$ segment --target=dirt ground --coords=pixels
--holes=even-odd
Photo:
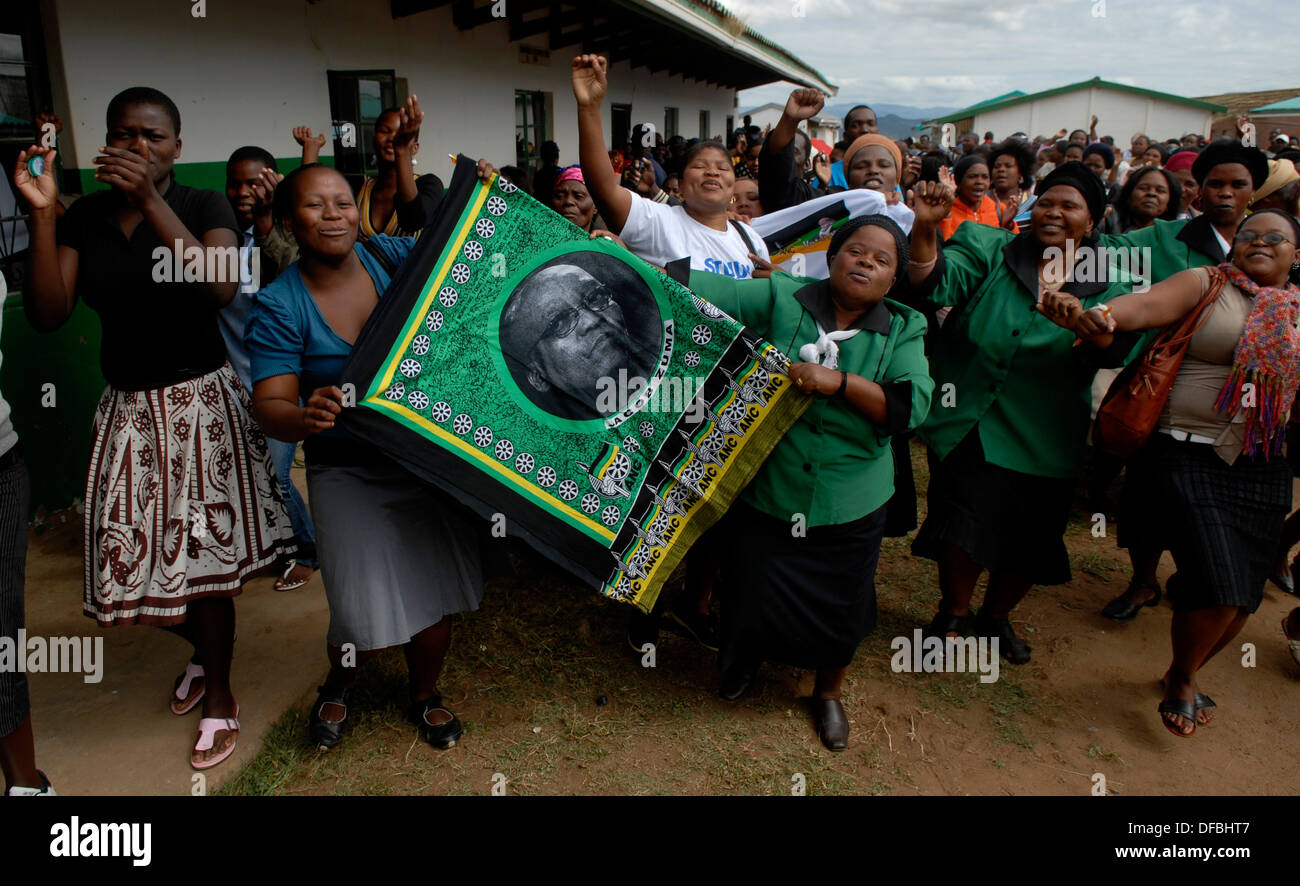
[[[718,699],[712,655],[690,641],[665,633],[653,668],[645,668],[625,644],[626,607],[599,599],[533,557],[513,558],[517,575],[492,581],[481,611],[459,618],[441,691],[466,725],[460,746],[441,753],[420,742],[402,716],[406,679],[400,653],[388,653],[363,669],[345,741],[334,752],[318,752],[305,740],[306,711],[324,667],[317,645],[324,628],[319,578],[293,595],[262,594],[266,627],[241,640],[236,657],[264,658],[292,638],[299,664],[278,672],[281,717],[264,702],[265,727],[244,736],[240,758],[209,776],[227,794],[464,794],[511,793],[666,794],[788,794],[801,785],[808,794],[1090,794],[1103,776],[1109,794],[1300,794],[1300,668],[1290,658],[1278,623],[1300,601],[1269,586],[1262,606],[1236,642],[1202,672],[1200,688],[1218,701],[1217,719],[1187,740],[1172,736],[1160,724],[1158,679],[1168,665],[1170,608],[1165,603],[1120,626],[1097,613],[1128,581],[1127,561],[1110,538],[1094,538],[1086,514],[1078,513],[1067,536],[1076,578],[1070,585],[1035,589],[1014,615],[1015,629],[1033,646],[1033,661],[1019,668],[1003,661],[998,682],[984,685],[972,674],[897,674],[890,668],[891,640],[929,621],[938,598],[934,565],[910,556],[907,539],[887,541],[878,573],[880,627],[860,648],[844,688],[852,732],[847,752],[835,755],[822,748],[801,700],[811,692],[812,674],[766,664],[751,695],[734,705]],[[55,544],[60,532],[36,538],[29,554],[29,593],[49,593],[44,581],[68,582],[79,573],[79,547]],[[95,725],[94,754],[104,760],[130,755],[141,726],[108,716]],[[276,598],[294,597],[297,631],[275,630]],[[1254,644],[1254,667],[1244,666],[1241,644]],[[66,746],[74,736],[44,734],[43,739]],[[917,450],[918,487],[925,489],[924,462]],[[78,587],[58,592],[76,601]],[[153,681],[170,686],[169,671]],[[264,735],[260,753],[250,737]]]

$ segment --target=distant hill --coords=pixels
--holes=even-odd
[[[842,118],[851,108],[859,104],[869,104],[877,114],[879,131],[890,138],[899,139],[916,135],[913,127],[925,121],[950,113],[958,108],[949,106],[919,107],[878,102],[845,102],[825,107],[823,111]]]

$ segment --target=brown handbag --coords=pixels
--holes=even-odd
[[[1191,340],[1209,318],[1209,310],[1217,300],[1226,281],[1226,275],[1216,267],[1209,270],[1209,285],[1197,306],[1176,323],[1165,327],[1144,353],[1125,368],[1109,387],[1098,412],[1093,429],[1093,444],[1120,458],[1130,458],[1145,444],[1156,428]]]

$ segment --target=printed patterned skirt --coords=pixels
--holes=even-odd
[[[96,412],[86,492],[83,611],[104,626],[135,623],[163,626],[184,622],[188,601],[202,597],[238,595],[245,580],[292,550],[293,533],[272,468],[266,438],[251,415],[251,400],[232,368],[226,363],[221,369],[181,383],[145,391],[105,390]]]

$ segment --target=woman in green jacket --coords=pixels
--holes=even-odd
[[[933,387],[922,345],[927,322],[921,314],[885,297],[907,284],[908,246],[904,232],[887,216],[873,215],[850,220],[834,235],[828,248],[829,280],[811,280],[774,272],[769,279],[741,280],[693,271],[689,288],[786,352],[800,355],[788,372],[797,388],[817,398],[780,442],[727,518],[725,532],[736,555],[723,564],[720,659],[724,674],[720,694],[731,701],[745,693],[761,661],[772,660],[817,671],[813,713],[822,742],[833,751],[846,748],[848,722],[840,702],[841,681],[860,641],[876,626],[874,577],[885,524],[885,506],[894,489],[890,437],[917,427],[928,413]]]
[[[1062,584],[1072,579],[1064,539],[1074,481],[1081,469],[1089,421],[1091,380],[1099,366],[1120,364],[1135,340],[1131,335],[1103,350],[1073,346],[1075,338],[1038,312],[1043,292],[1062,289],[1090,308],[1122,284],[1096,282],[1097,241],[1094,231],[1105,210],[1105,191],[1099,179],[1082,163],[1070,162],[1053,171],[1040,184],[1028,229],[1017,235],[998,227],[963,223],[939,253],[935,233],[952,200],[951,185],[924,181],[917,185],[910,275],[934,305],[950,307],[931,355],[936,391],[934,407],[917,434],[928,446],[931,472],[928,515],[913,544],[913,554],[938,561],[942,603],[926,632],[929,637],[973,633],[998,640],[1001,654],[1014,663],[1028,662],[1031,649],[1013,631],[1008,616],[1034,584]],[[983,570],[989,571],[989,588],[978,617],[971,620],[969,606],[976,582]]]

